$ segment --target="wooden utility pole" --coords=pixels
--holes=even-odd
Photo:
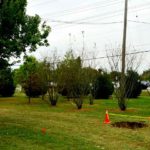
[[[121,75],[120,90],[121,90],[120,93],[121,95],[119,105],[121,109],[122,110],[126,110],[125,94],[125,74],[126,60],[125,62],[126,54],[126,43],[127,27],[127,18],[128,4],[128,0],[125,0],[125,4],[124,17],[124,23],[123,32],[123,36],[122,51],[122,62]]]
[[[82,37],[83,38],[82,41],[83,39],[82,43],[83,41],[82,46],[82,60],[84,57],[85,45],[85,31],[81,31],[82,33]]]
[[[67,34],[69,35],[69,50],[73,51],[72,50],[72,44],[71,37],[71,33]]]
[[[128,4],[128,0],[125,0],[125,4],[124,17],[124,21],[123,36],[122,51],[122,73],[123,77],[125,73],[125,64],[126,50],[126,42],[127,28],[127,18]]]

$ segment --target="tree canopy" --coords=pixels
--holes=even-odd
[[[45,22],[41,23],[41,19],[38,15],[32,16],[27,15],[26,12],[27,0],[4,0],[2,4],[0,6],[0,65],[1,63],[0,68],[2,68],[8,65],[8,60],[9,62],[10,57],[19,57],[24,51],[24,53],[28,50],[32,52],[36,50],[38,46],[48,46],[48,42],[47,38],[49,34],[50,30],[50,29],[49,25],[48,27]]]

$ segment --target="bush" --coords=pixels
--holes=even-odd
[[[13,95],[15,91],[15,86],[13,80],[13,75],[10,68],[8,68],[0,70],[0,95],[4,97],[8,97],[13,96]]]
[[[93,92],[92,93],[94,98],[97,99],[103,98],[104,99],[108,99],[111,94],[113,93],[114,89],[113,85],[108,75],[104,74],[106,75],[100,75],[96,80],[94,84]]]
[[[82,108],[83,101],[84,100],[80,97],[76,98],[73,98],[73,100],[79,110],[80,109]]]
[[[131,70],[127,72],[126,82],[126,86],[125,89],[126,93],[125,93],[127,98],[137,98],[140,94],[142,90],[142,88],[141,84],[139,80],[139,76],[138,73]]]
[[[32,74],[23,84],[23,88],[27,96],[32,97],[38,97],[38,96],[46,94],[48,88],[46,82],[44,87],[43,84],[41,80],[40,79],[39,75],[37,74]]]
[[[49,100],[52,106],[56,106],[56,105],[58,101],[59,95],[56,91],[55,93],[52,89],[50,90],[49,91]]]

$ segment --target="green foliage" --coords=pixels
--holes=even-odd
[[[58,86],[60,93],[67,94],[66,96],[69,98],[73,98],[73,100],[76,105],[78,109],[80,109],[82,108],[83,100],[83,96],[88,93],[87,92],[89,89],[89,82],[87,82],[86,69],[83,69],[82,67],[82,63],[80,57],[74,58],[72,51],[68,51],[70,52],[67,52],[63,61],[59,64],[57,69],[58,75],[58,81],[57,79]]]
[[[101,98],[106,99],[110,98],[109,97],[113,92],[114,88],[112,83],[108,75],[106,74],[102,75],[99,75],[99,76],[96,80],[94,84],[93,95],[95,98],[95,99],[99,99]]]
[[[44,88],[42,88],[40,80],[40,78],[39,74],[33,73],[35,74],[31,74],[29,77],[22,85],[27,96],[30,97],[37,97],[41,95],[46,93],[47,91],[46,84]]]
[[[0,70],[7,68],[9,65],[8,61],[7,61],[4,59],[0,57]]]
[[[92,84],[97,76],[98,74],[97,70],[94,69],[89,67],[83,68],[82,65],[80,57],[74,58],[72,51],[69,51],[65,56],[64,60],[59,64],[57,70],[58,74],[58,78],[57,82],[58,82],[59,91],[62,95],[70,97],[77,97],[80,95],[85,95],[89,94],[90,90],[90,84]]]
[[[48,44],[47,37],[50,31],[50,27],[45,24],[45,21],[40,27],[41,21],[39,15],[31,16],[26,15],[26,12],[27,0],[4,0],[1,7],[0,8],[0,58],[0,62],[1,66],[0,67],[4,67],[1,65],[6,65],[6,63],[9,59],[11,57],[19,57],[21,53],[25,53],[28,48],[30,52],[31,51],[35,51],[37,48],[37,46],[48,46]]]
[[[65,92],[67,95],[67,97],[76,97],[76,95],[79,95],[80,89],[79,89],[81,85],[80,75],[81,71],[81,62],[80,58],[75,59],[71,51],[69,51],[65,56],[64,61],[63,61],[59,64],[57,69],[58,75],[59,75],[57,80],[58,84],[59,92],[61,93],[65,91]]]
[[[149,70],[144,71],[141,76],[141,79],[146,81],[150,81],[150,69],[147,69]]]
[[[111,79],[114,83],[115,82],[121,79],[121,73],[116,71],[112,71],[110,74]]]
[[[142,90],[142,88],[141,84],[139,80],[140,78],[137,72],[130,70],[127,72],[126,82],[126,86],[125,90],[126,94],[125,92],[127,98],[137,98],[140,94]]]
[[[91,91],[93,87],[93,85],[95,81],[99,74],[99,72],[97,70],[90,67],[84,67],[86,68],[82,68],[82,75],[81,76],[84,83],[84,91],[85,95],[89,95],[87,94],[91,93]]]
[[[31,57],[26,57],[24,64],[17,70],[15,72],[15,82],[21,84],[23,88],[24,89],[27,96],[32,97],[36,97],[42,95],[44,95],[47,91],[48,88],[46,79],[44,77],[44,72],[41,73],[41,70],[42,72],[44,66],[35,59],[34,57],[30,56]]]
[[[13,80],[13,75],[10,68],[5,68],[7,69],[1,69],[0,72],[0,95],[4,97],[8,97],[13,95],[15,91],[15,86]]]

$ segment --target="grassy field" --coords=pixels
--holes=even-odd
[[[61,99],[56,107],[52,107],[40,99],[32,99],[32,103],[29,105],[26,97],[22,95],[17,95],[12,98],[0,98],[0,150],[134,150],[150,150],[150,97],[146,96],[142,96],[135,100],[129,100],[128,104],[128,108],[126,112],[121,112],[118,108],[117,101],[113,100],[99,100],[95,101],[93,106],[90,106],[86,101],[81,110],[77,110],[75,105],[71,102]],[[149,126],[145,128],[137,129],[133,130],[124,128],[116,128],[111,126],[111,124],[107,125],[103,124],[106,109],[108,109],[111,122],[122,121],[145,121]],[[46,134],[42,134],[41,129],[46,127]]]

